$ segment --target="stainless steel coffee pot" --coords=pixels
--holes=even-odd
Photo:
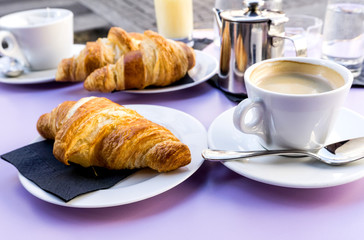
[[[297,56],[306,56],[307,49],[306,44],[306,40],[302,37],[298,36],[286,37],[284,30],[284,25],[288,20],[284,13],[280,12],[259,9],[265,3],[262,1],[255,0],[243,1],[247,7],[241,10],[224,10],[214,9],[216,20],[220,29],[220,36],[221,44],[218,86],[222,89],[227,92],[235,94],[246,94],[244,79],[244,73],[247,68],[253,64],[263,60],[283,56],[284,52],[284,39],[290,39],[295,46]]]

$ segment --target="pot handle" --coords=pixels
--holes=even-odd
[[[274,47],[276,43],[277,44],[281,41],[285,39],[291,40],[295,48],[295,52],[297,57],[306,57],[307,55],[307,42],[305,36],[301,36],[303,35],[295,34],[297,35],[287,36],[272,36],[272,44]]]

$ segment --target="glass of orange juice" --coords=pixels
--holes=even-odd
[[[192,44],[193,20],[193,5],[192,0],[154,0],[156,18],[157,22],[158,33],[164,37],[175,40],[181,41]]]

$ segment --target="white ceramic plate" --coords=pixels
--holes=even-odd
[[[170,92],[188,88],[199,84],[206,81],[212,77],[217,71],[218,65],[216,58],[204,52],[198,50],[194,50],[196,57],[196,63],[194,67],[188,72],[188,76],[186,78],[180,80],[169,86],[163,87],[150,87],[145,89],[139,90],[125,90],[121,92],[127,92],[144,94],[157,93]]]
[[[56,72],[57,69],[48,69],[50,70],[36,71],[31,71],[27,70],[21,75],[17,77],[11,78],[7,77],[0,73],[0,82],[10,84],[34,84],[50,82],[54,81]],[[73,54],[75,55],[79,53],[84,47],[86,45],[80,44],[74,44],[73,49]]]
[[[203,162],[201,155],[201,150],[207,147],[205,127],[197,120],[191,116],[183,112],[173,109],[165,107],[148,105],[124,105],[127,107],[134,109],[147,118],[157,123],[166,127],[170,130],[184,143],[188,145],[192,155],[192,162],[186,166],[167,173],[160,173],[150,170],[141,170],[130,176],[109,189],[96,191],[79,196],[69,202],[65,202],[53,195],[44,191],[32,182],[19,174],[20,181],[27,191],[38,198],[51,203],[68,207],[87,208],[97,208],[115,206],[131,203],[149,198],[164,192],[174,187],[182,182],[192,175],[201,165]]]
[[[351,182],[364,177],[364,160],[342,166],[330,166],[307,157],[297,158],[274,156],[264,156],[266,157],[253,158],[240,161],[227,161],[222,164],[239,174],[254,180],[269,184],[280,186],[298,188],[318,188],[335,186]],[[232,118],[234,107],[223,113],[213,121],[208,131],[208,144],[210,149],[233,150],[262,150],[262,147],[257,142],[257,136],[242,133],[235,129],[232,122]],[[340,112],[339,117],[333,132],[329,137],[327,142],[330,143],[353,137],[359,137],[364,136],[364,117],[350,110],[343,108]]]

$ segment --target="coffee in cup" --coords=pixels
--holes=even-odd
[[[0,49],[0,53],[3,55],[16,58],[33,71],[51,69],[56,68],[58,64],[63,58],[67,58],[72,56],[73,41],[73,13],[67,9],[49,8],[18,12],[7,15],[0,18]]]
[[[283,149],[290,148],[307,150],[320,148],[324,145],[327,137],[332,130],[337,114],[341,107],[352,84],[353,77],[349,70],[333,62],[314,58],[276,58],[257,63],[248,68],[244,75],[248,98],[242,101],[235,109],[233,119],[235,127],[245,133],[258,135],[262,146],[268,149]]]
[[[341,75],[332,69],[325,66],[319,66],[308,63],[289,61],[279,61],[277,62],[272,62],[264,64],[254,70],[254,72],[251,76],[252,80],[256,85],[258,87],[270,91],[288,94],[314,94],[326,92],[343,86],[345,82]]]

